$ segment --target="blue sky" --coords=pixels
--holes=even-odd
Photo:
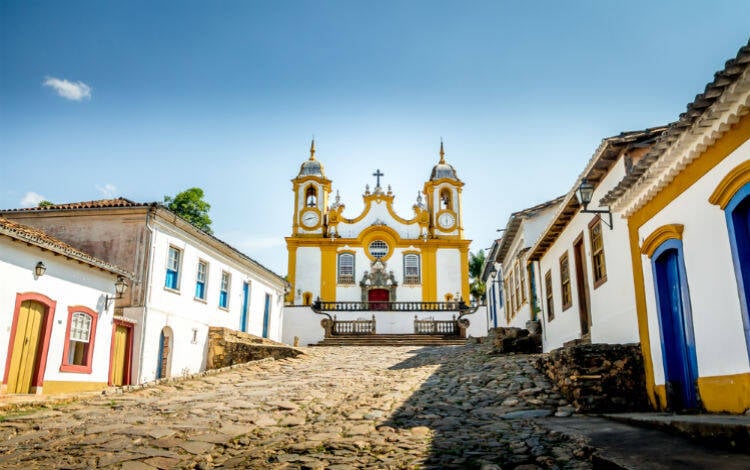
[[[293,194],[290,182],[307,156],[310,138],[315,134],[320,159],[347,207],[344,215],[352,217],[362,209],[361,193],[377,167],[385,173],[383,184],[392,184],[399,212],[406,217],[437,156],[441,136],[445,141],[446,157],[464,181],[464,222],[474,251],[489,246],[512,212],[566,193],[602,138],[624,131],[654,126],[672,121],[750,36],[750,1],[629,1],[353,2],[303,1],[59,2],[3,1],[0,10],[0,208],[18,207],[40,195],[55,202],[89,200],[113,195],[149,202],[197,185],[205,190],[217,235],[283,275],[287,269],[283,237],[291,232]]]

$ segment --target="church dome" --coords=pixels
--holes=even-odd
[[[430,180],[434,181],[442,178],[446,178],[458,180],[456,172],[453,166],[447,163],[446,162],[444,156],[445,154],[442,141],[441,140],[440,155],[440,159],[439,163],[434,166],[431,173]]]
[[[314,139],[311,144],[310,152],[310,156],[308,160],[302,163],[298,177],[313,176],[324,177],[323,166],[320,162],[315,159],[315,144]]]

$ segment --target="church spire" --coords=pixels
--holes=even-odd
[[[444,155],[445,157],[444,147],[442,138],[441,137],[440,146],[440,164],[445,164],[445,160]]]
[[[310,161],[314,161],[315,159],[314,154],[315,156],[315,142],[314,137],[311,142],[310,151],[310,155],[309,159]]]

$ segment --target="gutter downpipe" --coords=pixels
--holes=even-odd
[[[150,280],[153,263],[155,231],[150,224],[152,215],[155,211],[153,205],[148,211],[146,215],[146,229],[150,232],[148,260],[146,266],[145,284],[146,288],[144,292],[142,328],[140,345],[138,369],[138,382],[140,385],[142,377],[146,332],[148,305],[151,293],[151,287]]]

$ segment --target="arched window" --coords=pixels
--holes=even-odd
[[[740,300],[740,307],[743,325],[745,332],[746,346],[750,358],[750,183],[747,183],[733,196],[725,208],[726,217],[735,272]]]
[[[354,284],[354,255],[350,253],[340,253],[338,256],[338,284]]]
[[[70,307],[69,310],[66,340],[63,353],[63,360],[60,370],[64,372],[68,372],[91,373],[93,352],[96,329],[97,315],[94,311],[84,307]]]
[[[420,256],[417,254],[404,254],[404,284],[420,284]]]
[[[317,192],[315,187],[311,185],[307,187],[305,194],[306,205],[309,207],[316,207],[317,205]]]
[[[442,209],[452,210],[452,199],[451,190],[445,188],[440,191],[440,204]]]

